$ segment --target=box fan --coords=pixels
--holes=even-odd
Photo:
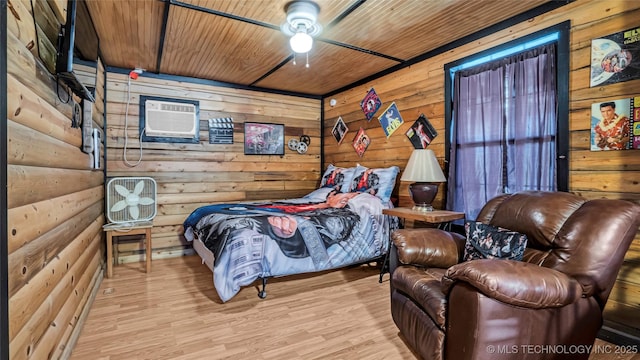
[[[107,186],[107,218],[112,223],[133,223],[149,221],[155,217],[156,213],[156,183],[154,179],[149,177],[115,177],[108,181]]]

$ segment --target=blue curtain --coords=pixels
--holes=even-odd
[[[488,200],[502,193],[511,193],[526,190],[556,191],[556,139],[557,125],[555,44],[549,44],[469,69],[457,71],[454,76],[453,130],[448,181],[447,209],[465,212],[467,219],[475,219],[480,210]]]

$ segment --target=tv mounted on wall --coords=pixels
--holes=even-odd
[[[83,98],[93,102],[95,101],[93,89],[90,90],[86,85],[82,83],[74,70],[74,63],[81,62],[88,64],[97,68],[97,64],[99,51],[99,40],[92,20],[86,4],[84,0],[68,0],[67,7],[67,18],[66,23],[61,30],[59,38],[58,51],[56,65],[56,71],[57,75],[74,93]]]

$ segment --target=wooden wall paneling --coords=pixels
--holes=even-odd
[[[52,288],[58,285],[69,271],[69,265],[77,262],[88,250],[91,244],[96,245],[100,245],[100,239],[95,238],[102,233],[101,227],[104,222],[102,218],[96,218],[83,228],[78,230],[77,234],[69,233],[69,237],[75,239],[69,246],[57,249],[55,258],[46,259],[40,263],[40,268],[45,268],[49,271],[39,271],[32,277],[23,282],[23,286],[17,287],[19,291],[12,291],[10,305],[13,315],[11,320],[9,338],[13,339],[17,333],[21,331],[24,326],[38,307],[40,307],[49,294],[48,292],[40,291],[43,287]],[[34,255],[40,256],[39,252],[34,252]]]
[[[10,253],[32,241],[40,235],[54,228],[59,224],[79,214],[83,210],[104,198],[103,191],[100,187],[77,192],[59,197],[10,209],[8,211],[9,229],[8,252]],[[49,214],[54,214],[57,216],[49,216]]]
[[[35,347],[32,358],[39,359],[50,356],[55,352],[64,349],[64,346],[56,346],[63,340],[69,340],[64,337],[69,327],[77,325],[77,319],[76,314],[83,305],[92,305],[85,303],[91,292],[90,286],[93,272],[89,272],[84,276],[81,277],[74,283],[72,279],[72,284],[77,284],[71,291],[67,300],[62,305],[57,315],[50,324],[46,331]],[[98,268],[102,261],[101,257],[99,252],[95,252],[91,262],[86,268],[91,269]],[[96,242],[99,244],[100,235],[97,235]]]
[[[396,165],[403,169],[412,149],[404,133],[415,119],[418,111],[423,112],[438,131],[438,135],[429,147],[435,151],[442,166],[444,158],[444,64],[457,60],[568,20],[571,20],[570,45],[570,71],[569,78],[570,96],[569,139],[560,139],[570,144],[569,165],[569,190],[590,199],[603,198],[626,199],[640,203],[640,188],[637,180],[640,176],[640,159],[637,150],[594,152],[589,151],[591,104],[608,100],[637,96],[640,80],[589,88],[591,39],[596,38],[638,26],[637,20],[640,16],[640,3],[627,1],[610,3],[594,1],[577,0],[558,10],[552,11],[441,54],[409,67],[324,99],[324,147],[325,165],[331,163],[341,166],[354,166],[357,162],[367,166]],[[629,311],[640,312],[636,294],[640,293],[640,275],[636,270],[640,261],[640,234],[632,244],[619,275],[615,292],[604,313],[608,324],[616,324],[622,329],[634,331],[636,337],[640,332],[640,319],[625,316]],[[383,137],[376,117],[368,123],[358,105],[370,87],[374,87],[383,102],[378,114],[395,100],[405,122],[388,140]],[[357,157],[351,146],[351,140],[360,126],[364,127],[373,141],[362,158]],[[338,116],[342,116],[351,131],[339,147],[330,132]],[[401,182],[394,192],[399,196],[401,205],[411,204],[407,189],[408,184]],[[444,188],[442,184],[436,202],[441,204]],[[329,105],[330,97],[338,100],[335,107]]]
[[[8,105],[8,118],[16,122],[42,133],[80,148],[81,144],[80,129],[71,127],[71,107],[65,104],[58,107],[54,106],[48,101],[41,101],[42,97],[31,89],[24,85],[15,77],[11,74],[7,75],[8,89],[7,95]],[[61,112],[59,107],[64,107],[65,111]],[[55,103],[55,99],[49,99]]]
[[[213,203],[301,197],[318,187],[320,174],[320,104],[319,100],[193,83],[186,78],[166,78],[143,75],[129,83],[126,74],[108,73],[107,86],[109,94],[106,111],[108,117],[106,130],[107,148],[107,176],[152,176],[158,183],[158,214],[154,220],[153,239],[153,258],[160,258],[184,255],[191,252],[191,245],[182,236],[182,223],[195,208]],[[142,142],[143,158],[139,165],[133,167],[125,164],[123,151],[126,135],[127,139],[127,160],[135,163],[139,157],[139,100],[141,95],[200,101],[200,144]],[[285,156],[244,155],[244,122],[280,123],[285,125]],[[232,117],[234,121],[234,145],[216,145],[208,143],[208,118]],[[132,239],[118,244],[120,262],[141,261],[143,255],[141,242]],[[303,134],[311,136],[311,143],[307,154],[301,155],[286,148],[286,142],[292,138],[298,138]]]
[[[71,127],[72,102],[63,85],[59,86],[39,58],[36,43],[36,32],[29,0],[12,0],[8,4],[7,67],[8,167],[8,242],[9,292],[10,354],[13,359],[48,358],[57,350],[65,348],[69,332],[77,331],[75,314],[81,313],[86,305],[86,291],[95,273],[100,271],[103,257],[102,246],[103,202],[104,196],[102,172],[90,170],[89,155],[81,152],[81,131]],[[49,3],[38,0],[37,5],[47,8]],[[62,16],[54,15],[55,21],[59,21]]]
[[[10,271],[9,282],[9,294],[11,296],[28,284],[31,279],[41,273],[42,267],[46,265],[50,262],[60,257],[60,252],[66,249],[75,247],[71,244],[68,244],[68,238],[74,239],[96,222],[102,213],[102,201],[93,204],[79,213],[76,217],[69,219],[47,232],[39,236],[10,254],[8,258],[8,266]],[[91,235],[98,233],[99,229],[93,229]]]
[[[59,329],[64,330],[64,323],[73,320],[69,318],[59,322],[57,316],[64,314],[65,304],[68,300],[70,306],[76,307],[80,305],[80,298],[74,294],[77,290],[79,296],[84,293],[82,289],[91,279],[94,272],[88,270],[97,268],[101,262],[101,256],[98,250],[101,241],[93,241],[92,244],[77,262],[70,267],[70,271],[65,275],[63,279],[51,292],[40,307],[35,310],[32,317],[16,335],[11,342],[10,353],[10,358],[16,360],[33,358],[39,360],[48,356],[40,357],[42,353],[47,353],[53,351],[57,344],[47,338],[55,335]]]
[[[102,261],[102,256],[95,255],[98,260],[98,265],[92,277],[87,285],[81,284],[78,292],[74,291],[74,296],[81,296],[70,321],[66,323],[60,322],[65,329],[59,342],[65,346],[57,346],[49,353],[50,359],[69,359],[72,351],[80,335],[78,329],[79,325],[83,327],[85,318],[93,304],[95,294],[98,290],[103,277],[102,269],[100,265]]]
[[[33,0],[31,1],[33,8],[34,18],[37,26],[41,29],[44,36],[51,47],[55,49],[58,39],[60,24],[53,10],[49,5],[46,0]],[[39,39],[42,35],[38,35]]]
[[[8,165],[7,170],[9,184],[8,189],[9,193],[8,198],[8,203],[10,207],[16,207],[72,193],[74,192],[74,185],[77,184],[78,190],[83,190],[103,183],[103,178],[102,173],[88,170],[81,170],[58,168],[47,168],[30,166],[14,165]]]
[[[55,15],[59,23],[62,24],[66,23],[67,4],[67,0],[47,0],[48,3]]]
[[[15,41],[24,45],[26,49],[33,52],[35,56],[37,56],[36,35],[36,30],[33,24],[32,8],[29,0],[7,0],[7,6],[8,10],[7,15],[7,24],[8,34],[15,36]]]
[[[12,164],[39,167],[47,166],[80,170],[86,169],[89,164],[89,160],[87,156],[78,156],[80,151],[78,147],[51,137],[9,120],[8,123],[8,133],[9,137],[8,150],[8,159]]]
[[[615,8],[610,8],[598,2],[587,3],[585,5],[584,17],[576,17],[572,33],[572,55],[570,83],[572,115],[571,119],[570,190],[589,198],[617,198],[640,202],[640,188],[637,181],[639,177],[640,161],[637,150],[597,152],[590,152],[590,130],[591,104],[639,95],[632,89],[637,89],[640,84],[640,80],[636,80],[596,87],[589,87],[591,39],[609,35],[638,25],[637,20],[640,15],[640,4],[626,2],[613,4]],[[640,274],[637,270],[640,263],[640,235],[637,235],[628,253],[604,312],[606,324],[621,331],[630,333],[637,337],[640,333],[640,318],[631,314],[640,313],[638,297],[640,290]],[[597,18],[595,14],[605,10],[609,13],[606,18]]]
[[[72,110],[71,105],[58,99],[58,95],[56,91],[56,84],[54,78],[44,66],[34,58],[33,54],[23,47],[19,40],[10,31],[7,35],[7,64],[8,74],[15,76],[19,81],[44,100],[55,107],[61,112],[71,118]],[[60,89],[60,97],[66,101],[66,96],[65,91]],[[11,85],[8,85],[8,90],[11,90]]]
[[[15,335],[11,341],[11,359],[27,359],[31,357],[40,340],[50,328],[58,326],[54,321],[66,302],[75,298],[74,291],[76,287],[83,279],[90,278],[94,270],[86,271],[89,269],[95,269],[100,262],[101,255],[99,251],[100,241],[92,241],[91,244],[78,260],[74,264],[70,264],[69,270],[58,284],[50,289],[49,295],[45,298],[44,302],[34,309],[30,309],[32,315],[22,328]],[[50,346],[49,351],[54,349]]]

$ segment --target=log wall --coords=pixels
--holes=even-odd
[[[102,225],[104,221],[103,200],[104,172],[91,169],[90,156],[80,151],[82,141],[80,128],[71,128],[72,103],[63,86],[58,89],[53,77],[39,59],[30,0],[10,0],[7,18],[7,119],[8,229],[9,349],[10,359],[35,359],[58,358],[70,343],[80,315],[86,305],[92,289],[100,277],[104,257]],[[94,115],[97,126],[101,126],[103,90],[99,90]],[[45,0],[37,0],[36,5],[46,9],[49,5]],[[104,85],[104,73],[102,65],[97,79]]]
[[[593,152],[589,151],[591,104],[639,95],[640,80],[589,88],[591,39],[609,35],[616,32],[639,26],[640,2],[630,1],[615,1],[611,2],[578,0],[568,5],[428,59],[412,66],[325,99],[324,126],[325,145],[323,149],[326,164],[332,163],[339,166],[354,166],[357,162],[369,167],[397,165],[403,170],[413,148],[404,134],[419,115],[423,112],[435,127],[439,134],[429,147],[434,150],[442,165],[444,160],[444,65],[449,63],[568,20],[571,20],[570,51],[570,134],[568,140],[570,148],[569,190],[588,198],[604,198],[627,199],[640,202],[640,155],[637,151]],[[606,323],[636,337],[640,331],[640,235],[636,237],[628,253],[605,311]],[[395,101],[405,122],[390,138],[386,138],[376,118],[367,122],[358,104],[370,87],[374,87],[384,103],[376,116]],[[355,154],[350,141],[360,127],[364,127],[373,141],[361,159]],[[338,116],[342,116],[351,131],[339,147],[330,132]],[[399,196],[401,205],[411,204],[406,184],[399,182],[396,192]],[[441,186],[435,205],[441,209],[444,186]],[[337,106],[331,107],[329,103],[331,98],[337,99]]]
[[[107,151],[107,176],[151,176],[157,181],[158,209],[152,232],[153,258],[171,257],[191,253],[192,247],[184,238],[182,224],[191,211],[198,207],[214,203],[301,197],[318,187],[320,175],[320,100],[221,87],[196,82],[192,79],[144,75],[131,82],[130,95],[127,94],[128,75],[115,72],[108,72],[107,85],[108,91],[106,141]],[[149,142],[142,142],[142,159],[137,166],[126,165],[124,159],[125,116],[126,112],[127,159],[130,164],[135,164],[140,156],[139,125],[139,95],[200,101],[200,142],[196,144]],[[276,123],[285,125],[285,155],[244,155],[244,122]],[[209,144],[208,118],[234,118],[234,143],[230,145]],[[118,243],[118,262],[141,261],[144,257],[142,241],[128,241]],[[286,142],[293,138],[299,139],[302,134],[310,136],[311,142],[307,153],[302,155],[287,149]]]

